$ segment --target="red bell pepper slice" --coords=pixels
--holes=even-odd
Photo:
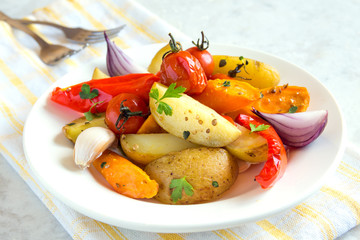
[[[241,125],[250,130],[250,124],[254,124],[257,128],[260,124],[270,125],[268,129],[256,132],[267,140],[268,146],[268,153],[267,160],[264,165],[264,166],[259,175],[256,176],[255,179],[261,186],[264,190],[265,189],[272,187],[276,181],[280,179],[283,175],[285,171],[287,164],[287,156],[285,148],[280,138],[273,127],[268,123],[264,120],[255,116],[251,116],[240,114],[235,120],[235,122]]]
[[[147,103],[149,98],[149,93],[153,83],[159,81],[159,77],[149,73],[145,73],[141,74],[131,74],[101,79],[96,79],[74,85],[69,87],[63,88],[56,87],[51,94],[50,99],[55,102],[82,113],[89,111],[91,107],[97,102],[102,102],[92,108],[92,112],[105,112],[109,101],[118,94],[123,93],[132,93],[137,95],[144,99]],[[91,90],[97,89],[99,93],[98,96],[92,99],[82,99],[79,94],[81,91],[82,84],[88,84]]]

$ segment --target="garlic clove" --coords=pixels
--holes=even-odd
[[[75,143],[73,155],[74,159],[76,165],[83,169],[89,167],[91,163],[103,153],[106,149],[112,145],[116,138],[114,133],[110,130],[102,127],[92,127],[87,129],[80,133]]]

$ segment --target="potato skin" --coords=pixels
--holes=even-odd
[[[90,121],[87,120],[84,116],[74,120],[64,126],[63,126],[62,130],[65,136],[74,143],[75,143],[76,140],[79,134],[86,129],[92,127],[101,127],[108,128],[106,124],[105,123],[105,114],[103,113],[99,113],[97,117]]]
[[[183,190],[182,198],[177,201],[176,204],[191,204],[211,201],[216,199],[233,185],[238,175],[238,165],[236,159],[229,154],[226,149],[218,148],[210,148],[202,147],[200,148],[193,148],[171,153],[153,161],[145,167],[145,172],[159,184],[159,191],[155,198],[156,199],[163,203],[170,204],[175,204],[171,198],[172,189],[169,188],[172,179],[178,179],[186,177],[186,179],[193,187],[194,194],[191,196],[186,195]],[[218,182],[218,187],[213,186],[214,181]]]
[[[268,149],[268,145],[266,139],[265,139],[255,132],[251,132],[247,129],[239,125],[237,126],[243,133],[239,138],[230,144],[225,147],[232,155],[241,160],[251,163],[258,163],[267,161]]]
[[[171,152],[176,151],[180,151],[189,148],[200,147],[197,145],[167,133],[159,133],[157,134],[124,134],[120,137],[120,141],[122,149],[127,157],[136,162],[145,165],[156,159],[161,157]]]

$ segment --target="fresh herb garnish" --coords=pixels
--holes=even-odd
[[[83,84],[81,88],[81,92],[79,94],[81,99],[92,99],[98,96],[99,93],[97,89],[94,89],[90,91],[90,86],[87,84]]]
[[[231,82],[229,81],[224,81],[222,85],[222,86],[226,87],[230,87],[231,86]]]
[[[183,133],[183,137],[185,140],[190,136],[190,132],[188,131],[184,131]]]
[[[288,112],[291,113],[295,113],[297,111],[298,107],[296,106],[292,106],[289,110]]]
[[[104,168],[104,166],[108,163],[106,162],[102,162],[100,166],[102,167],[100,168]]]
[[[218,186],[219,188],[219,185],[217,181],[213,181],[212,184],[212,186],[217,188]]]
[[[260,98],[261,100],[264,96],[264,95],[260,90]]]
[[[172,83],[168,88],[162,97],[160,98],[159,94],[159,90],[156,88],[151,89],[150,93],[149,94],[150,97],[155,99],[156,100],[156,104],[158,104],[157,111],[160,114],[165,113],[165,115],[171,116],[172,114],[172,108],[166,103],[162,101],[163,99],[168,98],[179,98],[182,96],[181,93],[185,92],[186,88],[180,86],[176,88],[175,89],[176,83]]]
[[[182,198],[182,193],[183,189],[184,191],[188,196],[192,196],[194,192],[193,193],[193,188],[191,184],[189,184],[186,180],[184,176],[183,178],[179,179],[172,179],[169,187],[171,188],[169,189],[173,189],[171,196],[173,202],[175,203],[180,199]]]
[[[271,125],[266,125],[262,124],[258,126],[257,126],[254,124],[250,123],[249,125],[251,129],[251,132],[257,132],[265,130],[269,128],[270,126]]]
[[[84,113],[86,119],[89,121],[93,120],[94,116],[98,116],[90,111],[98,104],[102,103],[104,101],[96,102],[95,102],[91,100],[99,95],[99,93],[97,89],[95,89],[91,90],[89,85],[87,84],[83,84],[80,91],[79,95],[81,99],[89,99],[93,105],[90,107],[89,111]]]

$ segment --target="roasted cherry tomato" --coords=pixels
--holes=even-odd
[[[128,93],[121,93],[110,100],[107,108],[106,113],[105,121],[107,125],[114,133],[119,134],[132,133],[136,133],[143,123],[145,119],[149,112],[148,107],[142,98],[134,94]]]
[[[186,93],[190,94],[194,94],[201,93],[205,88],[207,83],[207,79],[204,71],[199,61],[192,55],[186,51],[182,51],[181,45],[177,43],[174,39],[170,33],[171,41],[169,42],[171,49],[170,53],[165,54],[163,60],[160,70],[160,83],[168,86],[172,83],[176,83],[177,86],[182,86],[186,88]]]
[[[209,48],[209,42],[207,38],[205,36],[203,32],[201,32],[202,36],[201,43],[199,38],[196,44],[195,42],[192,43],[196,46],[188,49],[186,51],[190,53],[196,58],[198,59],[208,79],[214,70],[214,63],[213,58],[209,51],[205,50]]]
[[[287,156],[285,148],[280,138],[272,126],[264,130],[256,132],[267,140],[268,146],[268,153],[267,160],[264,165],[264,166],[259,175],[256,176],[255,179],[261,186],[264,190],[265,189],[272,187],[276,181],[280,179],[283,175],[285,171],[287,164]],[[234,121],[250,130],[250,124],[253,124],[256,128],[263,124],[265,125],[269,125],[267,122],[259,118],[241,114]]]

